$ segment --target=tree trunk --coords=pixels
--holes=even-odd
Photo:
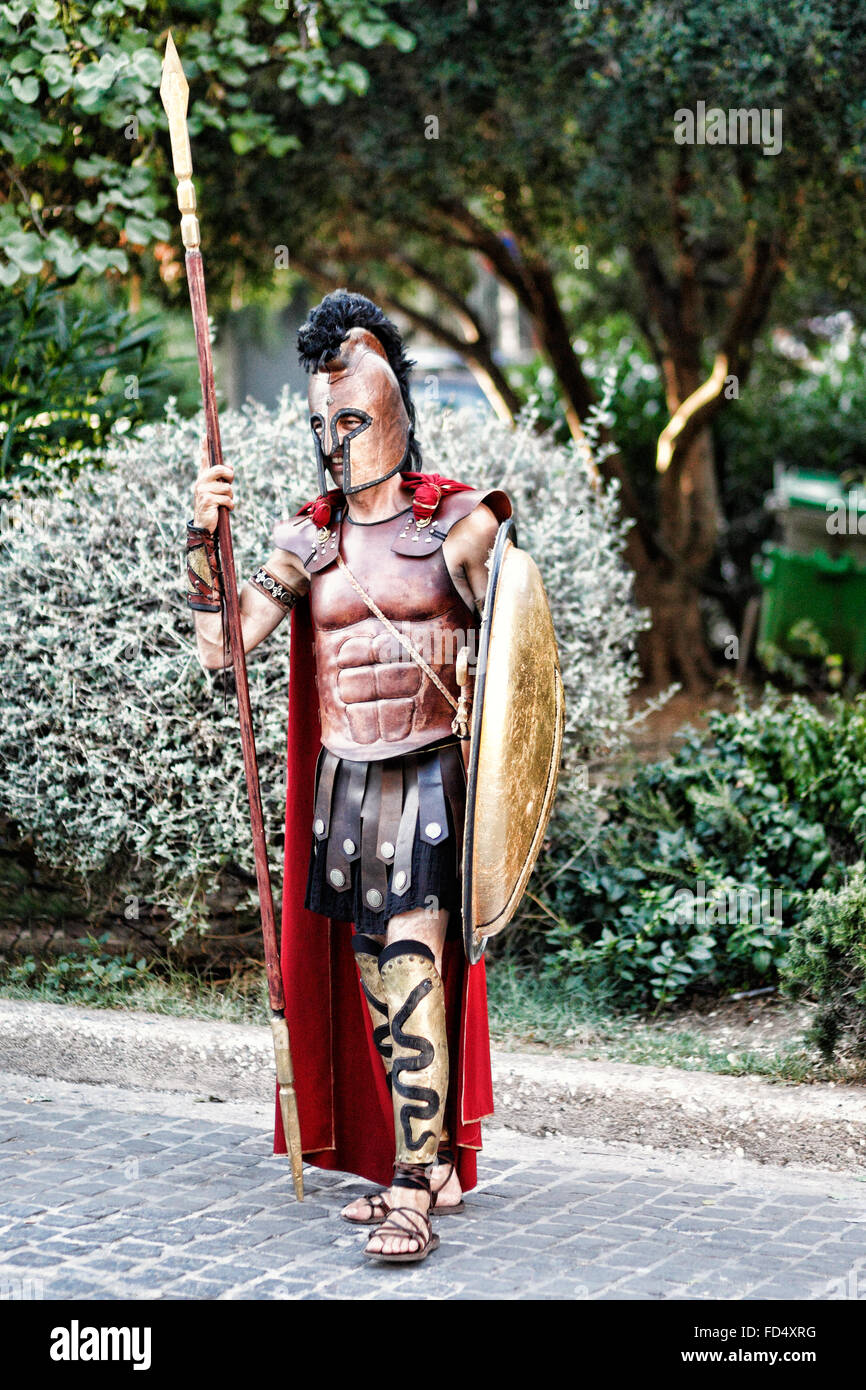
[[[681,465],[659,476],[660,507],[659,554],[636,567],[636,599],[652,611],[653,626],[642,641],[641,658],[646,677],[653,685],[663,687],[678,678],[689,691],[700,691],[718,675],[706,645],[699,599],[699,582],[714,555],[718,537],[720,513],[711,431],[701,431],[683,457]]]

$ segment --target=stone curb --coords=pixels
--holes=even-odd
[[[863,1087],[772,1083],[757,1077],[736,1077],[658,1067],[575,1058],[554,1054],[493,1052],[493,1075],[497,1114],[488,1124],[508,1127],[527,1135],[552,1134],[655,1148],[748,1158],[766,1163],[817,1166],[834,1171],[866,1173],[866,1098]],[[260,1026],[0,999],[0,1070],[58,1080],[172,1093],[231,1101],[269,1101],[273,1063],[270,1029]]]

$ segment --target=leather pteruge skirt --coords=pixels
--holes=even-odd
[[[317,766],[312,840],[305,908],[333,919],[353,922],[357,931],[382,934],[390,918],[417,907],[450,911],[449,934],[460,932],[460,874],[466,793],[465,770],[459,742],[455,740],[393,759],[367,762],[343,760],[323,748]]]

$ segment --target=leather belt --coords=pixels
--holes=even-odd
[[[316,797],[313,830],[317,840],[325,839],[328,835],[334,782],[339,760],[336,755],[323,748],[320,757],[316,780]]]
[[[387,867],[378,855],[383,783],[383,767],[378,763],[370,766],[362,810],[361,845],[361,862],[360,866],[362,891],[365,903],[373,912],[384,911],[388,890]]]
[[[403,765],[383,766],[377,856],[387,864],[393,861],[403,805]]]
[[[437,844],[447,838],[448,828],[440,762],[440,753],[436,751],[420,758],[417,765],[419,800],[419,818],[421,839],[430,844]]]
[[[419,802],[417,768],[413,765],[405,770],[405,793],[403,809],[397,840],[391,878],[391,893],[401,898],[412,884],[412,857]]]
[[[441,768],[444,791],[450,807],[455,830],[458,873],[461,869],[466,797],[465,769],[461,751],[458,745],[452,744],[441,752]]]
[[[328,840],[326,871],[329,883],[336,891],[345,891],[350,885],[349,864],[360,857],[361,811],[368,767],[366,763],[349,763],[342,761],[338,773],[338,783],[335,793],[336,811]]]

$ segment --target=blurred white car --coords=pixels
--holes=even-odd
[[[417,362],[411,376],[411,387],[413,396],[417,403],[433,404],[456,410],[463,408],[489,413],[491,408],[489,402],[462,358],[456,353],[446,348],[413,345],[410,354]]]

